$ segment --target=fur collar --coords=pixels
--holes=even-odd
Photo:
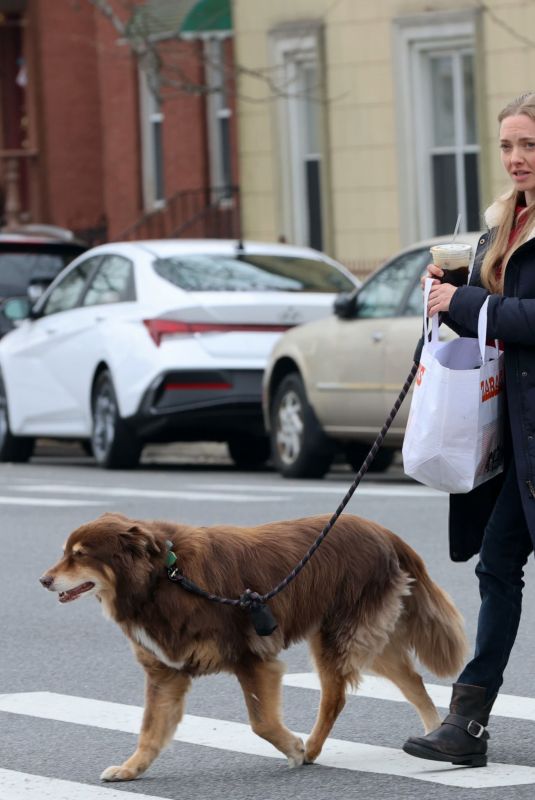
[[[511,192],[510,190],[496,199],[485,212],[484,217],[486,225],[490,229],[497,227],[501,220],[505,210],[506,201],[511,197]],[[530,240],[535,238],[535,225],[530,231],[526,241]]]

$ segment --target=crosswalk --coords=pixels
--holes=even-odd
[[[170,490],[154,489],[129,486],[89,485],[72,482],[54,483],[31,481],[13,482],[3,484],[3,492],[0,496],[0,505],[19,506],[35,506],[44,508],[106,506],[112,500],[165,500],[198,503],[255,503],[259,502],[276,504],[296,498],[312,495],[342,500],[351,482],[316,486],[304,485],[292,482],[291,485],[252,483],[237,484],[229,481],[217,481],[206,484],[206,488],[200,488],[198,483],[183,483],[179,489]],[[446,497],[441,492],[411,483],[393,484],[372,482],[361,484],[358,489],[359,497],[370,497],[425,498],[430,499]]]
[[[361,773],[373,773],[421,782],[466,789],[487,789],[535,784],[535,767],[491,762],[486,769],[468,769],[411,758],[399,749],[358,742],[329,738],[317,763],[323,768]],[[24,692],[0,695],[0,712],[94,729],[102,729],[137,735],[140,727],[143,709],[136,706],[51,692]],[[99,784],[90,785],[0,768],[0,800],[115,800],[161,800],[154,795],[128,792],[126,785],[119,790]],[[281,760],[282,755],[266,742],[253,734],[248,725],[221,719],[187,715],[174,735],[174,740],[198,747]],[[496,715],[535,721],[535,699],[504,694],[496,701]],[[389,682],[376,677],[366,677],[357,694],[383,702],[406,702]],[[311,673],[296,673],[285,676],[285,685],[315,692],[319,689],[316,676]],[[428,689],[438,705],[444,706],[449,700],[448,686],[429,685]]]

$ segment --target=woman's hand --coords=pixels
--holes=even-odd
[[[428,272],[422,276],[421,281],[421,287],[423,291],[425,287],[425,282],[427,278],[433,278],[435,283],[439,283],[442,278],[444,274],[443,270],[439,267],[433,264],[428,264],[426,268]]]
[[[428,307],[427,311],[429,318],[440,312],[448,312],[452,296],[457,291],[457,287],[450,284],[443,284],[438,282],[433,284],[429,296]]]
[[[421,279],[421,285],[423,290],[425,286],[425,282],[427,278],[432,278],[433,282],[429,297],[427,313],[430,318],[435,314],[441,312],[447,312],[453,295],[457,287],[450,284],[442,284],[441,279],[444,274],[443,270],[439,267],[430,263],[427,267],[427,273]]]

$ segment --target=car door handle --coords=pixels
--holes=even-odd
[[[98,316],[94,318],[94,320],[96,323],[100,323],[106,321],[106,317],[104,316]]]
[[[50,328],[46,328],[45,331],[47,335],[53,335],[56,333],[56,329]]]
[[[377,342],[377,343],[382,341],[384,337],[384,335],[382,331],[377,331],[373,332],[371,337],[373,342]]]

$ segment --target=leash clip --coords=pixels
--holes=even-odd
[[[262,602],[259,594],[248,589],[239,598],[239,606],[250,614],[253,626],[257,634],[261,636],[270,636],[278,626],[274,616],[268,606]]]

